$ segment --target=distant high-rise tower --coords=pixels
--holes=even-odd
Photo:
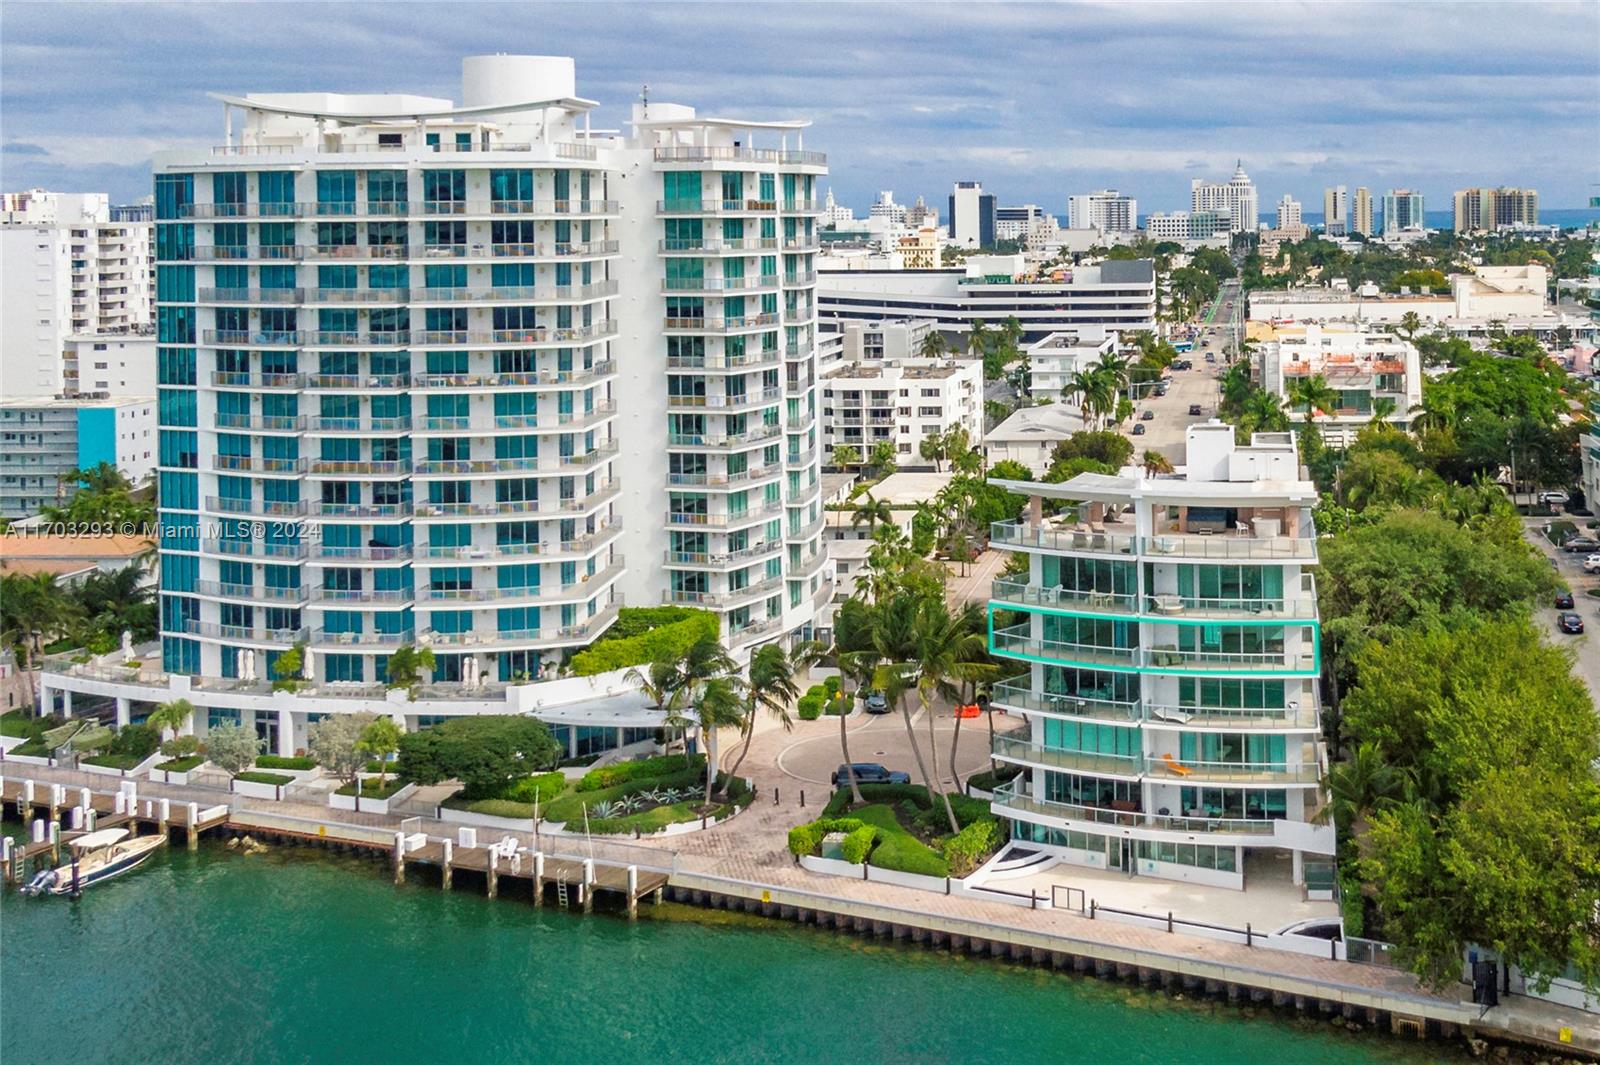
[[[996,241],[996,201],[994,195],[985,193],[979,181],[961,181],[956,183],[949,200],[950,235],[953,243],[968,247],[992,247]]]
[[[1134,232],[1138,227],[1137,204],[1135,198],[1121,194],[1115,189],[1103,189],[1092,193],[1070,196],[1068,205],[1069,229],[1095,229],[1103,232]]]
[[[1454,230],[1459,233],[1494,230],[1499,227],[1520,223],[1535,225],[1538,221],[1538,193],[1532,189],[1502,187],[1498,188],[1474,188],[1456,191],[1454,199]]]
[[[1207,182],[1201,179],[1191,181],[1191,207],[1193,212],[1214,211],[1228,218],[1230,232],[1253,232],[1258,228],[1259,218],[1257,190],[1242,167],[1242,159],[1228,183]]]
[[[1276,216],[1277,230],[1284,231],[1299,228],[1302,224],[1302,205],[1286,193],[1277,204]]]
[[[1385,236],[1407,229],[1420,229],[1425,227],[1423,209],[1423,196],[1421,192],[1404,189],[1392,189],[1384,195],[1383,232]]]
[[[1366,237],[1371,237],[1375,230],[1373,218],[1373,204],[1370,190],[1365,187],[1358,187],[1355,191],[1351,211],[1350,232]]]
[[[1323,216],[1324,220],[1323,231],[1327,236],[1344,236],[1350,231],[1349,222],[1349,200],[1346,186],[1325,187],[1323,197]]]

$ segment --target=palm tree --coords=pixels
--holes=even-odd
[[[188,700],[180,698],[158,704],[147,717],[146,724],[155,729],[166,739],[166,733],[170,731],[175,738],[179,734],[194,712],[194,707]]]
[[[1241,433],[1246,437],[1255,432],[1278,432],[1286,430],[1289,424],[1288,416],[1277,396],[1264,390],[1255,390],[1246,399],[1239,414],[1237,423]]]
[[[1403,773],[1387,762],[1378,746],[1372,742],[1357,745],[1349,761],[1338,763],[1331,767],[1328,776],[1331,804],[1321,813],[1324,818],[1330,815],[1340,824],[1355,834],[1355,828],[1369,813],[1400,800],[1404,794],[1406,781]]]
[[[931,799],[938,792],[935,779],[929,773],[926,760],[916,740],[907,696],[917,685],[915,671],[920,633],[918,627],[919,601],[910,596],[898,596],[880,604],[873,619],[871,652],[877,663],[874,673],[874,686],[880,690],[889,704],[899,708],[908,741],[921,778]]]
[[[880,524],[893,524],[893,516],[892,509],[886,501],[876,500],[868,490],[863,496],[853,512],[851,522],[852,528],[865,524],[870,532]]]
[[[816,644],[802,644],[790,652],[775,642],[758,647],[751,655],[744,692],[747,702],[741,727],[742,747],[728,775],[733,779],[750,748],[757,711],[764,708],[778,719],[785,731],[792,731],[793,723],[788,707],[801,695],[795,680],[795,675],[820,657],[821,649]]]
[[[692,710],[689,715],[697,727],[706,744],[706,782],[704,803],[708,808],[711,804],[717,774],[718,750],[717,736],[720,728],[740,725],[745,715],[745,700],[742,693],[743,683],[736,676],[718,675],[706,679],[696,684]]]
[[[1235,363],[1226,370],[1219,381],[1221,392],[1221,406],[1224,411],[1238,412],[1255,390],[1248,365],[1244,363]]]
[[[875,651],[870,650],[852,651],[842,651],[835,644],[835,650],[841,675],[853,681],[855,685],[854,696],[870,688],[874,681],[880,661]],[[853,803],[859,805],[863,800],[854,772],[848,742],[847,715],[839,715],[841,749]]]
[[[916,688],[929,733],[933,787],[943,804],[952,833],[959,832],[960,827],[939,775],[934,716],[931,705],[935,695],[953,702],[961,697],[960,683],[991,679],[995,671],[987,662],[987,643],[979,631],[982,627],[981,607],[974,602],[953,614],[942,599],[921,600],[914,616],[913,641]],[[957,732],[952,743],[952,759],[956,753]],[[953,763],[950,768],[953,778],[956,771]]]
[[[1413,340],[1422,327],[1422,322],[1419,315],[1414,311],[1408,311],[1403,314],[1396,330],[1409,342]]]
[[[919,345],[919,356],[926,358],[939,358],[949,350],[949,345],[943,333],[935,329],[930,329],[922,339]]]
[[[974,319],[970,324],[967,345],[967,349],[970,355],[980,358],[986,353],[989,341],[987,330],[984,321],[980,319]]]
[[[1169,474],[1174,472],[1174,467],[1170,460],[1162,453],[1153,449],[1146,449],[1143,455],[1142,464],[1145,471],[1148,475]]]
[[[1457,420],[1457,413],[1453,402],[1444,396],[1437,390],[1424,387],[1422,403],[1414,405],[1408,410],[1413,430],[1417,432],[1454,428]]]
[[[942,460],[947,457],[947,442],[943,433],[933,433],[923,437],[919,445],[919,454],[923,459],[934,463],[937,472],[942,472]]]
[[[82,617],[82,610],[78,603],[57,584],[53,575],[10,573],[0,579],[0,630],[6,643],[13,648],[19,663],[31,663],[31,635],[38,632],[40,643],[48,643],[72,629]]]
[[[1340,399],[1339,393],[1329,385],[1324,375],[1317,374],[1297,379],[1290,384],[1287,391],[1290,406],[1303,408],[1306,425],[1310,425],[1317,414],[1333,414]]]
[[[1397,409],[1397,401],[1390,397],[1378,397],[1373,400],[1369,425],[1379,429],[1386,430],[1392,427],[1391,419]]]
[[[380,714],[365,726],[356,745],[357,749],[380,760],[380,789],[386,785],[387,775],[388,756],[398,751],[402,733],[400,726],[388,715]]]

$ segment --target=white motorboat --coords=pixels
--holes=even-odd
[[[42,870],[19,889],[25,895],[77,895],[84,888],[127,872],[141,864],[159,847],[166,843],[166,837],[160,834],[130,838],[126,828],[112,828],[92,832],[67,842],[72,860],[58,868]]]

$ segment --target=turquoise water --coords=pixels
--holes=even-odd
[[[1453,1049],[1346,1032],[1326,1022],[1174,998],[1103,981],[877,943],[782,924],[669,906],[670,919],[581,918],[507,897],[492,902],[460,885],[452,894],[414,881],[396,888],[378,862],[285,847],[250,857],[209,842],[197,854],[170,847],[132,874],[90,890],[79,903],[4,895],[0,912],[0,1058],[30,1063],[69,1043],[73,1061],[194,1063],[519,1061],[631,1063],[694,1062],[1207,1062],[1339,1065],[1454,1060]]]

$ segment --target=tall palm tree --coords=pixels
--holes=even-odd
[[[864,494],[852,514],[851,524],[853,528],[860,525],[865,524],[870,532],[880,524],[893,524],[892,510],[887,501],[876,500],[869,491]]]
[[[1379,429],[1385,429],[1392,428],[1391,419],[1398,407],[1397,401],[1390,397],[1378,397],[1373,400],[1369,425]]]
[[[953,614],[942,599],[929,598],[918,602],[912,618],[911,647],[915,672],[915,687],[928,730],[932,768],[930,798],[936,793],[943,804],[952,833],[960,832],[960,827],[939,774],[933,698],[941,697],[953,702],[961,696],[960,682],[988,679],[986,640],[978,633],[980,607],[974,603]]]
[[[730,779],[735,776],[751,745],[757,711],[764,709],[777,718],[786,732],[793,729],[793,721],[788,708],[801,695],[795,679],[797,673],[820,657],[820,648],[814,644],[802,644],[790,651],[775,642],[759,646],[751,655],[744,691],[747,703],[741,725],[742,744],[739,755],[728,772]]]
[[[881,661],[876,652],[870,649],[854,651],[845,651],[834,645],[841,675],[853,682],[855,686],[852,697],[872,687]],[[853,760],[850,754],[848,739],[847,715],[839,715],[841,749],[853,803],[859,805],[863,800],[853,768]]]
[[[1337,823],[1352,831],[1368,814],[1400,800],[1404,796],[1406,782],[1404,774],[1388,762],[1375,743],[1362,743],[1356,746],[1349,761],[1337,763],[1330,768],[1328,778],[1331,802],[1323,812],[1324,817],[1331,815]]]
[[[1242,434],[1246,437],[1255,432],[1281,432],[1289,427],[1289,418],[1277,396],[1264,390],[1255,390],[1245,400],[1238,416],[1238,425]]]
[[[936,329],[930,329],[924,336],[919,345],[919,356],[926,358],[939,358],[949,350],[949,345],[943,333]]]
[[[744,683],[737,677],[730,675],[716,675],[703,680],[695,686],[692,706],[688,711],[706,745],[706,766],[705,805],[710,807],[718,770],[718,736],[720,728],[740,725],[745,715]]]
[[[970,355],[980,358],[986,353],[989,342],[989,335],[983,319],[973,319],[970,325],[967,343],[967,350]]]
[[[911,596],[898,596],[880,604],[874,614],[871,636],[871,650],[877,661],[873,682],[890,704],[898,707],[915,762],[930,799],[938,793],[936,780],[929,772],[927,762],[917,741],[912,725],[908,696],[918,686],[915,672],[919,638],[918,620],[920,602]]]
[[[1413,430],[1417,432],[1448,429],[1453,428],[1457,421],[1457,413],[1453,401],[1443,396],[1439,391],[1424,387],[1422,402],[1413,406],[1408,409]]]
[[[1331,415],[1337,408],[1340,394],[1329,385],[1324,375],[1317,374],[1297,379],[1290,384],[1287,390],[1289,406],[1303,408],[1305,423],[1309,428],[1317,414]]]

